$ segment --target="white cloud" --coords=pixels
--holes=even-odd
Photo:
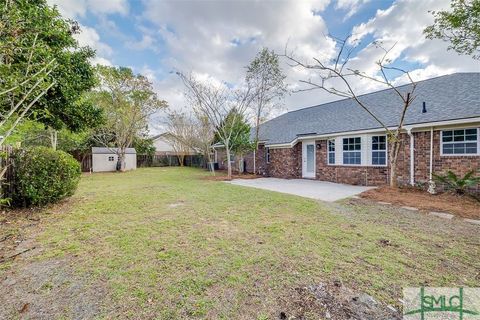
[[[128,13],[128,4],[127,0],[104,0],[100,1],[96,0],[47,0],[48,4],[57,6],[61,14],[66,18],[77,19],[85,16],[86,12],[88,11],[94,14],[101,15],[118,13],[124,15]],[[75,37],[81,46],[88,46],[96,51],[96,55],[91,62],[95,64],[112,65],[112,63],[109,59],[112,55],[113,51],[110,46],[101,40],[97,30],[91,27],[80,24],[80,33],[73,36]]]
[[[109,66],[113,66],[112,62],[109,60],[108,59],[96,56],[90,62],[94,65],[101,64],[99,65]]]
[[[237,84],[243,80],[245,68],[259,49],[266,46],[282,54],[286,45],[301,59],[310,60],[315,57],[327,60],[335,55],[336,49],[333,41],[324,36],[330,33],[322,16],[332,0],[230,1],[195,1],[191,0],[171,1],[143,0],[144,12],[139,16],[133,16],[134,28],[141,34],[133,41],[130,33],[126,34],[106,14],[128,14],[129,7],[126,0],[106,1],[93,9],[94,0],[75,1],[71,0],[49,0],[59,4],[64,12],[69,12],[70,17],[85,16],[87,11],[97,14],[99,23],[96,28],[102,28],[102,36],[114,37],[125,45],[122,49],[138,50],[151,49],[159,56],[157,64],[137,62],[137,70],[152,80],[160,97],[167,100],[173,108],[183,108],[186,104],[183,96],[184,88],[179,78],[172,71],[193,72],[206,78]],[[387,47],[397,43],[390,57],[414,69],[412,74],[416,80],[459,71],[480,71],[478,62],[467,56],[461,56],[447,49],[448,44],[438,40],[426,40],[422,30],[433,21],[430,11],[449,7],[449,0],[397,0],[392,6],[384,10],[378,10],[372,19],[353,27],[354,38],[380,40]],[[318,90],[305,93],[293,94],[286,98],[285,105],[290,110],[334,100],[338,98]],[[350,66],[375,76],[377,68],[375,63],[383,53],[373,46],[367,46],[353,57]],[[82,40],[98,50],[99,59],[106,63],[115,54],[109,46],[103,43],[95,29],[87,28]],[[370,0],[338,0],[332,4],[339,15],[346,19],[356,13]],[[283,60],[281,61],[292,89],[300,89],[299,79],[315,78],[315,73],[297,68],[292,68]],[[362,93],[380,88],[376,84],[363,82],[354,84]],[[402,83],[405,79],[399,78],[395,82]]]
[[[93,28],[81,25],[80,26],[81,33],[75,34],[74,37],[78,41],[81,46],[88,46],[96,50],[97,54],[107,56],[111,56],[113,51],[111,47],[104,43],[100,41],[100,37],[96,30]]]
[[[140,70],[139,72],[144,76],[151,82],[153,83],[154,82],[158,79],[156,79],[155,71],[151,69],[151,68],[146,65],[144,65]]]
[[[462,71],[480,71],[480,65],[469,56],[459,56],[456,52],[447,50],[448,44],[440,40],[427,40],[423,33],[424,28],[433,22],[433,18],[429,11],[436,10],[449,9],[450,0],[425,0],[421,1],[409,0],[399,0],[387,10],[379,10],[372,19],[353,28],[353,33],[359,38],[363,38],[369,34],[373,35],[375,40],[383,42],[385,48],[395,45],[390,56],[392,60],[397,59],[396,64],[401,63],[401,60],[410,63],[420,63],[426,67],[414,69],[412,73],[414,80],[422,80],[430,77]],[[371,47],[367,47],[357,55],[355,64],[364,70],[375,72],[374,62],[380,59],[381,51],[375,50]],[[396,81],[401,82],[402,78]]]
[[[96,57],[91,61],[96,64],[98,63],[105,65],[112,65],[112,64],[107,57],[111,57],[113,52],[112,48],[100,40],[100,37],[96,30],[92,28],[86,26],[80,25],[81,32],[79,34],[75,34],[74,37],[78,42],[80,46],[88,46],[96,51]]]
[[[124,15],[128,13],[129,8],[127,0],[88,0],[88,6],[90,11],[94,13],[107,14],[118,13]]]
[[[330,57],[334,52],[334,44],[323,36],[328,33],[324,19],[313,12],[320,13],[329,4],[329,0],[301,1],[275,1],[275,6],[269,1],[166,1],[145,0],[145,10],[144,15],[149,21],[157,26],[157,32],[151,36],[159,37],[166,48],[167,56],[158,62],[167,70],[195,71],[199,74],[207,74],[214,78],[232,83],[239,83],[245,75],[245,66],[251,61],[258,50],[264,46],[283,54],[286,44],[297,56],[310,59],[315,56]],[[315,97],[300,100],[292,96],[286,104],[299,106],[319,101]],[[300,72],[285,65],[284,68],[292,82],[297,82]],[[171,81],[176,81],[181,89],[182,83],[174,76]],[[319,92],[311,95],[318,96]]]
[[[338,9],[345,10],[348,12],[344,18],[344,20],[354,15],[358,10],[361,6],[370,1],[371,0],[337,0],[336,6],[334,6]]]
[[[154,37],[148,34],[143,34],[141,39],[138,41],[127,41],[126,43],[126,47],[135,50],[144,50],[146,49],[157,50],[156,41]]]
[[[89,11],[95,14],[112,14],[116,13],[124,15],[128,13],[129,8],[127,0],[47,0],[48,3],[52,5],[57,5],[60,12],[63,16],[70,18],[76,18],[85,16],[86,12]]]

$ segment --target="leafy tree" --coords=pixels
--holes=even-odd
[[[51,147],[51,130],[41,123],[31,120],[25,120],[19,124],[14,132],[6,139],[6,143],[12,145],[18,145],[24,147],[34,147],[38,146]],[[94,131],[92,129],[88,129],[78,132],[73,132],[65,128],[58,131],[58,144],[57,149],[79,156],[86,156],[91,151],[91,147],[95,146],[95,142],[92,137]],[[4,134],[0,127],[0,135]]]
[[[244,155],[254,150],[256,143],[252,142],[251,135],[251,127],[246,120],[244,116],[240,114],[235,116],[232,114],[236,113],[236,110],[232,110],[232,112],[227,116],[225,125],[231,127],[233,134],[233,138],[231,144],[231,150],[238,158],[238,169],[241,173],[243,170]]]
[[[153,139],[148,137],[135,137],[133,141],[133,146],[136,150],[137,154],[142,154],[150,156],[154,155],[156,150],[154,145],[153,143]]]
[[[125,171],[125,152],[126,148],[131,147],[135,138],[145,136],[148,130],[148,120],[152,114],[167,107],[167,103],[163,100],[159,99],[153,89],[152,84],[147,78],[141,75],[134,74],[131,69],[123,67],[117,67],[97,66],[97,70],[99,78],[99,85],[96,90],[91,93],[91,98],[94,103],[101,107],[106,117],[105,125],[100,128],[95,135],[96,141],[106,147],[114,147],[118,156],[121,171]]]
[[[94,51],[87,47],[80,47],[72,35],[80,31],[77,22],[63,19],[55,7],[48,6],[45,0],[19,0],[11,1],[3,0],[0,6],[0,45],[2,52],[0,59],[0,127],[10,124],[2,142],[25,117],[35,119],[56,130],[64,128],[77,131],[96,125],[102,119],[100,110],[82,98],[82,94],[95,85],[94,72],[88,60],[94,56]]]
[[[253,116],[255,128],[255,151],[258,146],[259,132],[260,124],[267,120],[273,110],[283,107],[283,99],[287,92],[287,87],[285,82],[286,76],[280,68],[278,56],[274,51],[271,51],[267,48],[263,48],[256,56],[247,68],[246,80],[253,89],[255,98],[252,104],[250,105]],[[254,156],[254,172],[256,172],[256,162]]]
[[[449,49],[454,49],[458,54],[472,55],[474,59],[480,59],[480,0],[452,0],[451,5],[451,11],[431,11],[435,19],[433,25],[427,27],[424,32],[428,39],[441,39],[450,42]]]

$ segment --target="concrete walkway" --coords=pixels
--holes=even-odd
[[[257,179],[237,179],[227,182],[232,184],[256,188],[296,195],[319,200],[332,202],[341,199],[356,195],[367,190],[375,188],[342,184],[315,180],[297,179],[262,178]]]

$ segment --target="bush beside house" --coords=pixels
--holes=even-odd
[[[58,151],[45,147],[37,147],[27,149],[19,150],[14,154],[13,169],[14,175],[13,182],[12,204],[15,206],[32,206],[43,205],[56,202],[66,197],[73,195],[78,185],[81,172],[80,164],[70,155],[62,151]]]

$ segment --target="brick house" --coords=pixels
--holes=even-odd
[[[288,112],[261,125],[259,149],[255,155],[258,173],[267,176],[285,178],[304,178],[359,185],[384,185],[389,183],[388,152],[388,143],[385,130],[350,98]],[[427,183],[433,173],[441,173],[450,170],[462,175],[471,170],[480,168],[480,73],[457,73],[418,82],[414,101],[408,110],[401,140],[402,145],[398,161],[399,183],[412,185]],[[361,100],[370,106],[370,110],[392,129],[397,125],[401,110],[401,102],[391,88],[360,96]],[[253,172],[253,154],[246,156],[246,171]],[[216,156],[221,168],[225,164],[222,160],[222,150],[216,150]],[[398,90],[405,90],[406,86],[399,86]]]

